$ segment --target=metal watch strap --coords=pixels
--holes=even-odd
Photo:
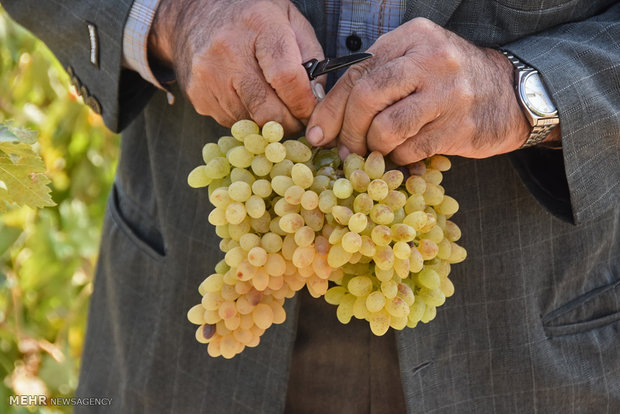
[[[557,124],[549,124],[545,125],[533,126],[529,136],[521,148],[525,148],[537,145],[544,141],[544,140]],[[529,70],[533,71],[536,70],[526,65],[511,53],[501,48],[500,51],[513,65],[516,72]],[[519,88],[516,84],[518,77],[515,75],[515,89]]]

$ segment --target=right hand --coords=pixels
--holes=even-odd
[[[249,118],[261,125],[270,120],[280,121],[288,135],[301,131],[317,102],[302,63],[312,58],[323,59],[323,52],[311,25],[289,0],[258,1],[254,0],[213,0],[206,2],[191,0],[163,0],[160,4],[149,37],[149,53],[165,65],[173,68],[181,88],[198,113],[213,117],[219,124],[229,127],[237,120]]]

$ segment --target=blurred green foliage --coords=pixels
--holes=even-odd
[[[83,344],[89,297],[91,293],[100,233],[107,195],[113,182],[120,138],[106,130],[100,118],[86,107],[70,85],[68,76],[45,45],[9,19],[0,8],[0,123],[11,119],[14,125],[29,128],[39,133],[39,140],[35,147],[45,162],[55,207],[34,210],[27,207],[14,208],[0,216],[0,413],[40,412],[51,413],[72,411],[69,407],[8,407],[8,396],[18,394],[44,394],[50,397],[72,397],[77,385],[79,362]]]

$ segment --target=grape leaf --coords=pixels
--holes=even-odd
[[[49,179],[44,173],[46,169],[43,161],[34,151],[31,145],[36,141],[36,133],[22,128],[18,128],[8,124],[0,124],[0,212],[6,211],[10,205],[15,204],[21,206],[25,205],[36,208],[55,205],[50,196]]]

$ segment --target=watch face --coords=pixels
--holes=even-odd
[[[523,100],[530,109],[539,115],[544,116],[553,115],[556,111],[556,109],[549,97],[538,73],[536,71],[525,76],[522,82],[521,94]]]

